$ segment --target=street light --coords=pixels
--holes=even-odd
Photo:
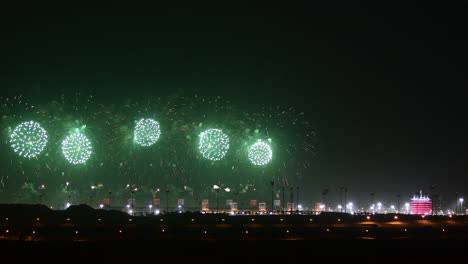
[[[230,188],[227,188],[227,187],[223,190],[226,192],[230,192]]]
[[[347,194],[348,190],[346,186],[344,189],[345,199],[344,197],[345,200],[345,204],[344,202],[345,206],[347,203]],[[347,212],[347,207],[346,205],[344,209],[345,211],[346,214]]]
[[[292,215],[293,211],[293,192],[294,188],[292,187],[290,187],[290,212]]]
[[[347,206],[347,208],[349,208],[350,213],[353,214],[353,210],[352,212],[353,207],[353,203],[351,202],[349,202]]]
[[[89,204],[92,208],[93,206],[93,192],[96,188],[96,186],[92,185],[90,187],[91,190],[89,194]]]
[[[269,183],[271,183],[272,190],[271,191],[271,212],[273,212],[274,208],[274,182],[273,180]]]
[[[68,195],[67,205],[68,203],[67,209],[71,203],[71,191],[69,187],[70,184],[67,180],[66,185],[66,189],[68,193],[67,197]]]
[[[374,201],[375,197],[375,193],[370,193],[371,199],[371,205],[374,205],[376,203]]]
[[[110,189],[108,192],[109,196],[108,200],[109,198],[108,206],[110,210],[111,207],[111,196],[112,192]]]
[[[400,202],[401,194],[397,194],[397,199],[398,197],[397,202],[397,213],[401,212],[400,211]]]
[[[100,191],[103,187],[103,185],[99,183],[98,184],[94,186],[93,184],[91,187],[92,196],[93,200],[90,202],[92,203],[94,202],[94,198],[96,198],[98,201],[100,196],[99,197],[100,192],[99,194]],[[92,207],[94,206],[92,205],[91,205]]]
[[[283,186],[281,187],[282,195],[282,212],[284,215],[285,203],[285,186]]]
[[[327,195],[329,191],[329,189],[324,189],[322,192],[323,199],[323,203],[325,211],[326,211],[327,206],[328,204],[327,199]]]
[[[46,194],[44,193],[45,191],[45,185],[43,184],[39,186],[39,191],[40,189],[39,194],[39,204],[42,204],[42,197]]]
[[[195,208],[197,208],[198,204],[198,195],[197,194],[193,194],[193,198],[195,203]]]
[[[166,213],[168,213],[168,199],[169,189],[167,186],[165,191],[166,193]]]
[[[220,191],[222,187],[220,185],[216,184],[212,186],[214,187],[213,188],[216,192],[216,213],[218,213],[219,207],[219,191]],[[231,191],[230,188],[226,187],[223,189],[225,192],[229,192]]]
[[[92,205],[92,201],[93,195],[91,194],[89,194],[89,206],[92,207],[94,207]]]
[[[432,200],[431,207],[431,215],[434,215],[434,211],[435,199],[434,200],[435,196],[434,190],[436,187],[436,185],[431,185],[430,190],[431,188],[430,196],[431,202]]]
[[[236,195],[237,210],[239,210],[241,206],[240,207],[239,194],[240,194],[239,190],[236,189],[234,193],[234,195]]]
[[[297,205],[296,203],[296,213],[300,212],[299,211],[299,186],[296,187],[297,192],[296,201]]]
[[[344,187],[342,186],[338,187],[340,188],[340,207],[339,205],[340,212],[342,212],[342,208],[341,206],[343,203],[343,191]]]
[[[219,191],[221,187],[219,185],[215,184],[214,186],[213,184],[213,189],[215,189],[216,195],[216,213],[218,213],[219,204],[219,200],[218,197]]]
[[[464,198],[461,198],[459,199],[460,203],[460,213],[463,214],[464,214],[463,211],[463,206]]]

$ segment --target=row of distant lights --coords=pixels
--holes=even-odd
[[[371,220],[371,216],[367,214],[366,218],[367,220]],[[159,209],[155,211],[155,214],[160,214],[160,210]],[[393,216],[394,220],[398,220],[399,217],[397,216]],[[222,217],[221,221],[225,223],[226,219]],[[425,219],[425,215],[421,215],[421,218]],[[36,221],[40,221],[40,218],[38,217],[37,216]],[[255,220],[255,218],[251,218],[251,221],[254,222]],[[6,216],[5,221],[7,221],[10,219],[7,217]],[[70,218],[66,218],[67,221],[71,221],[71,219]],[[131,218],[129,218],[129,222],[133,221],[133,219]],[[314,220],[311,218],[309,218],[309,221],[311,222]],[[285,220],[282,218],[280,218],[281,223],[283,221]],[[159,220],[162,222],[165,220],[162,218]],[[193,218],[190,220],[193,222],[196,220]],[[339,222],[342,220],[339,218],[336,220]],[[103,219],[99,218],[96,220],[100,221]],[[449,215],[449,218],[452,218],[452,215]],[[244,212],[241,213],[244,214]],[[271,215],[271,212],[270,213]]]
[[[369,220],[372,218],[370,216],[366,216],[366,219]],[[398,216],[394,216],[394,220],[398,220]],[[330,232],[330,228],[327,228],[326,231],[329,232]],[[367,229],[365,229],[366,234],[368,232],[370,231]],[[250,220],[253,222],[256,220],[253,218]],[[204,230],[204,234],[207,234],[207,230]],[[244,232],[247,234],[250,232],[247,230]],[[290,231],[286,229],[286,233],[290,233]],[[131,218],[127,221],[132,222],[133,218],[132,220]],[[167,230],[163,229],[160,231],[164,232]],[[120,230],[117,232],[121,233],[124,231]],[[40,221],[40,218],[36,218],[37,221]],[[72,219],[68,218],[67,217],[67,221],[69,221]],[[192,218],[191,221],[193,222],[196,220]],[[101,217],[96,220],[101,221]],[[282,219],[281,217],[280,221],[284,221],[283,217]],[[312,217],[311,219],[310,217],[309,221],[313,221]],[[77,229],[75,232],[77,234],[79,233]],[[163,220],[165,219],[160,219],[161,222],[165,221]],[[337,219],[338,222],[342,221],[340,220],[342,219]],[[9,233],[9,231],[7,228],[6,233]],[[35,232],[37,231],[32,231],[33,234],[37,233]],[[222,222],[226,221],[225,220],[223,217]],[[445,229],[442,229],[442,232],[445,232]],[[405,227],[404,231],[407,232],[407,230]],[[450,219],[452,216],[453,215],[450,215]],[[424,218],[424,215],[421,217]],[[8,221],[8,218],[5,219]]]
[[[366,218],[367,220],[371,220],[371,216],[367,215]],[[155,214],[160,214],[160,211],[156,209]],[[394,220],[398,220],[398,216],[393,216]],[[425,215],[421,215],[421,218],[425,219]],[[38,217],[37,216],[36,221],[40,221],[40,218]],[[255,220],[255,218],[251,218],[251,221],[254,222]],[[71,221],[71,219],[70,218],[66,218],[67,221]],[[131,218],[129,218],[129,222],[133,221],[133,219]],[[225,222],[225,218],[222,218],[221,221],[224,222]],[[314,220],[311,218],[309,218],[309,221],[311,222]],[[160,220],[161,222],[165,220],[162,217]],[[281,223],[283,221],[285,220],[282,218],[280,218]],[[193,222],[196,220],[193,218],[190,220]],[[342,220],[339,218],[336,220],[339,222]],[[8,221],[9,219],[10,218],[5,218],[5,221]],[[101,221],[101,218],[96,219],[99,221]],[[452,215],[449,215],[449,218],[452,218]]]
[[[325,228],[326,232],[330,232],[332,230],[329,228]],[[119,228],[118,233],[122,234],[124,230],[120,229]],[[10,233],[10,230],[6,228],[5,233]],[[79,234],[79,231],[77,230],[75,230],[74,234]],[[446,232],[446,229],[444,228],[441,229],[442,232]],[[161,232],[166,232],[166,229],[161,229]],[[206,234],[209,232],[206,230],[204,230],[203,233]],[[288,229],[287,228],[286,233],[290,233],[290,230]],[[36,234],[36,231],[34,230],[33,229],[32,234]],[[369,229],[365,229],[365,232],[368,233],[369,231]],[[404,232],[406,232],[409,230],[406,228],[405,227]],[[247,234],[250,232],[247,230],[245,230],[245,233]]]
[[[130,204],[127,204],[126,207],[129,213],[129,214],[133,214],[133,210],[131,209],[130,208]],[[180,204],[178,205],[179,213],[182,213],[182,205]],[[154,214],[158,215],[160,214],[160,210],[158,209],[156,210],[155,210]],[[67,208],[71,206],[71,205],[68,201],[65,205],[65,208]],[[105,208],[103,203],[99,204],[99,208],[101,209]],[[220,189],[219,185],[214,185],[213,189]],[[351,209],[353,205],[352,203],[349,203],[347,207]],[[228,214],[233,215],[237,214],[233,210]],[[151,211],[153,207],[153,205],[149,204],[148,207]],[[258,214],[262,215],[267,214],[266,212],[259,212]],[[226,193],[227,192],[231,192],[229,188],[225,188]],[[320,208],[323,209],[325,208],[325,205],[320,205]],[[405,207],[409,207],[409,203],[406,203]],[[246,214],[246,212],[242,210],[241,214]],[[289,215],[292,213],[289,211],[285,213]],[[97,188],[95,186],[91,186],[92,190],[93,189]],[[268,214],[273,215],[274,213],[270,211]],[[451,219],[452,215],[450,212],[449,214],[448,214]],[[463,202],[463,198],[460,198],[460,202]],[[298,204],[299,210],[302,208],[300,204],[299,206]],[[204,210],[200,212],[204,214],[206,213]],[[317,212],[314,214],[318,215],[321,213]],[[378,203],[378,207],[382,206],[380,205],[382,204]],[[298,212],[298,214],[302,215],[302,212]],[[44,184],[40,187],[45,188]],[[393,205],[390,208],[395,209]],[[338,208],[341,209],[341,207],[339,204]],[[422,214],[422,218],[426,217]],[[374,209],[372,205],[371,207],[369,208]],[[351,212],[352,215],[355,212]],[[67,185],[68,187],[68,183],[67,181]],[[136,192],[137,188],[135,188]],[[427,212],[426,215],[428,215]],[[376,213],[371,213],[374,214]]]
[[[369,220],[372,218],[370,216],[366,216],[366,219]],[[398,220],[398,216],[394,216],[394,220]],[[330,228],[326,228],[326,232],[330,232]],[[35,234],[37,232],[33,230],[31,234]],[[207,234],[207,230],[204,230],[203,234]],[[368,232],[370,231],[367,229],[365,229],[366,234]],[[71,221],[71,219],[67,217],[67,221]],[[162,218],[159,220],[162,222],[165,220]],[[193,222],[196,220],[193,218],[190,220]],[[250,220],[253,222],[256,220],[253,218]],[[247,234],[250,232],[247,230],[244,232]],[[133,219],[132,220],[131,218],[127,221],[132,222]],[[4,232],[9,233],[9,229],[8,229]],[[167,230],[163,229],[160,231],[164,232]],[[444,232],[447,230],[443,229],[440,231]],[[120,230],[117,232],[121,233],[124,231]],[[40,218],[36,218],[37,221],[40,221]],[[286,229],[286,233],[288,233],[291,231],[287,230]],[[96,220],[101,221],[101,217]],[[226,219],[222,218],[222,222],[226,221],[224,220]],[[283,217],[282,219],[281,217],[280,221],[284,221]],[[313,221],[312,217],[311,219],[310,217],[309,221]],[[79,233],[77,229],[75,232],[77,234]],[[337,219],[338,222],[342,221],[340,220],[342,219]],[[407,230],[405,227],[404,231],[407,232]],[[6,221],[8,221],[8,218],[5,218]],[[422,215],[422,218],[424,218],[424,215]],[[451,219],[452,215],[450,215],[450,217]]]
[[[352,209],[354,203],[350,202],[346,207]],[[410,204],[406,202],[405,206],[407,211],[409,211],[409,208]],[[219,189],[222,188],[218,185],[215,185],[214,184],[213,189]],[[67,208],[71,205],[68,201],[65,205],[65,208]],[[380,202],[376,204],[379,208],[383,205]],[[464,202],[464,198],[460,198],[459,200],[462,204]],[[321,204],[323,205],[320,205],[320,209],[325,209],[325,205]],[[104,204],[99,204],[100,209],[104,208]],[[227,192],[231,192],[229,188],[227,188],[223,189]],[[375,209],[375,205],[370,206],[371,210]],[[151,204],[147,207],[151,210],[153,206]],[[301,210],[303,206],[299,205],[298,204],[298,209]],[[395,206],[392,205],[390,209],[395,210]],[[262,212],[259,212],[260,216],[267,213]],[[46,185],[41,185],[40,188],[44,189]],[[235,212],[231,211],[230,214],[235,216]],[[179,210],[181,210],[182,206],[183,205],[178,205]],[[342,209],[342,205],[338,205],[338,209]],[[96,189],[96,186],[91,186],[91,189]],[[452,213],[449,212],[448,216],[452,217]],[[128,203],[127,206],[126,204],[127,209],[131,207]],[[270,215],[273,215],[273,212],[269,212]],[[317,215],[321,214],[318,212],[316,212],[316,216]],[[159,210],[157,210],[157,214],[160,214]],[[244,210],[243,212],[242,210],[241,214],[245,214]],[[292,214],[288,210],[287,214]],[[67,187],[69,184],[69,182],[66,182]],[[137,188],[135,188],[134,191],[137,191]],[[203,211],[202,211],[203,214],[207,212]],[[303,214],[300,211],[299,214]],[[351,212],[352,215],[355,212]],[[129,187],[129,185],[126,186]],[[427,212],[426,215],[428,215]],[[376,213],[371,213],[374,214]]]

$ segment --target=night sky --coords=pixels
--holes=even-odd
[[[315,154],[310,156],[311,166],[303,180],[301,196],[311,202],[319,201],[323,189],[330,189],[329,200],[338,198],[340,186],[348,187],[348,198],[366,204],[374,192],[376,199],[395,204],[397,193],[405,200],[420,190],[428,194],[432,188],[450,205],[455,199],[455,192],[468,195],[466,105],[463,89],[466,85],[466,39],[464,15],[460,8],[392,6],[368,7],[349,6],[340,8],[303,6],[291,7],[253,6],[245,7],[223,6],[216,8],[151,6],[147,8],[99,7],[92,9],[68,7],[61,10],[31,7],[6,10],[1,22],[0,65],[2,96],[21,94],[37,103],[46,102],[60,94],[72,95],[76,93],[93,94],[103,103],[118,104],[128,98],[141,99],[151,96],[168,96],[179,90],[192,94],[222,96],[241,108],[254,109],[256,105],[291,106],[304,113],[316,131]]]

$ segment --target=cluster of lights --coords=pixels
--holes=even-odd
[[[85,135],[80,132],[75,132],[65,138],[62,142],[62,151],[65,157],[70,163],[75,164],[84,164],[88,160],[92,153],[91,143]]]
[[[140,119],[137,123],[135,127],[134,134],[134,141],[139,145],[147,147],[152,145],[157,142],[161,134],[159,122],[155,120],[151,119]]]
[[[41,127],[39,123],[32,121],[27,121],[29,122],[24,122],[18,125],[13,131],[10,138],[10,142],[11,146],[16,153],[23,157],[32,158],[38,156],[44,149],[48,141],[48,137],[45,130]]]
[[[222,159],[227,153],[229,149],[229,138],[222,130],[218,129],[208,129],[200,134],[199,150],[203,157],[209,160],[213,161],[217,161]]]
[[[249,150],[248,151],[248,158],[251,162],[253,164],[257,166],[262,166],[268,164],[272,159],[272,150],[269,144],[266,143],[260,140],[257,141],[257,142],[250,146]]]

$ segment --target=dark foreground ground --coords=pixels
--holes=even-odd
[[[179,262],[242,262],[252,260],[276,261],[301,260],[305,259],[309,262],[316,262],[323,259],[352,262],[366,262],[377,258],[379,263],[405,263],[419,261],[435,261],[466,260],[468,253],[468,216],[419,216],[388,214],[382,215],[354,215],[335,213],[323,213],[319,215],[227,215],[223,214],[179,213],[147,216],[132,216],[119,211],[95,210],[84,205],[71,207],[62,211],[54,211],[39,205],[0,205],[0,256],[4,259],[11,258],[15,260],[28,259],[55,258],[66,262],[76,260],[90,261],[99,258],[104,260],[127,261],[146,259],[155,262],[159,260],[167,260]]]
[[[303,263],[434,263],[449,263],[454,260],[464,264],[468,255],[466,240],[439,240],[435,241],[417,240],[406,241],[384,240],[322,240],[320,241],[163,241],[100,241],[85,242],[71,241],[62,242],[52,241],[0,241],[0,246],[3,260],[36,262],[40,260],[80,263],[94,263],[102,261],[120,263],[136,263],[140,261],[147,261],[157,263],[168,261],[175,263],[234,263],[259,263],[277,263],[293,261]]]

